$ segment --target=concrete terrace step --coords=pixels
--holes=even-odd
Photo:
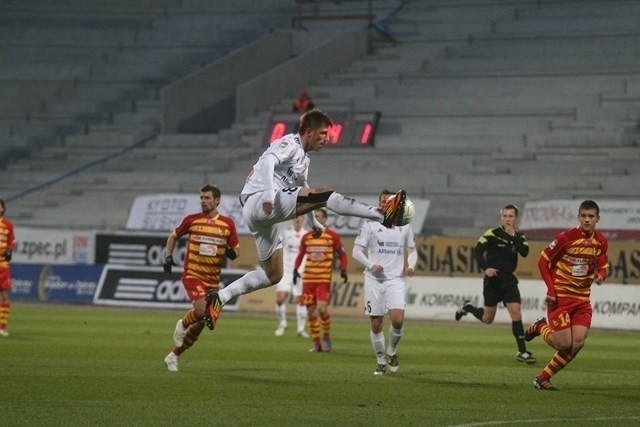
[[[354,111],[391,111],[395,114],[408,116],[416,114],[428,116],[549,116],[570,114],[575,116],[577,105],[591,105],[597,108],[601,99],[595,94],[575,94],[571,96],[545,96],[539,95],[530,97],[506,94],[502,96],[495,95],[485,97],[472,95],[460,97],[441,96],[428,98],[392,96],[368,98],[370,97],[353,98],[352,103]],[[350,100],[344,100],[345,104]]]
[[[446,48],[443,56],[449,58],[538,58],[542,60],[555,57],[573,58],[577,56],[598,55],[606,58],[619,56],[636,51],[637,44],[640,40],[640,34],[633,34],[624,36],[595,39],[580,39],[574,40],[569,38],[554,40],[534,38],[530,39],[487,39],[468,45],[451,46]]]
[[[600,34],[607,33],[620,34],[620,33],[637,31],[637,15],[618,16],[612,15],[607,16],[587,17],[575,17],[571,19],[556,19],[529,17],[526,18],[522,17],[516,21],[498,21],[493,24],[493,31],[497,34],[507,34],[545,35],[552,33],[557,35],[592,34]]]
[[[420,135],[376,135],[375,140],[375,149],[388,149],[395,148],[399,150],[405,150],[409,148],[439,149],[448,150],[459,148],[461,153],[466,149],[478,147],[489,150],[494,150],[506,147],[513,149],[524,147],[527,143],[527,139],[525,134],[502,135],[498,134],[478,135],[435,135],[424,134]]]
[[[640,14],[640,6],[637,2],[625,0],[608,0],[606,3],[602,2],[581,2],[577,8],[575,2],[569,2],[547,3],[540,7],[529,7],[519,6],[514,9],[514,18],[519,19],[553,19],[564,20],[577,18],[581,19],[586,18],[594,18],[598,19],[609,18],[627,18],[627,17]]]
[[[501,116],[467,117],[463,116],[437,117],[427,117],[418,115],[406,116],[385,112],[382,116],[378,129],[378,134],[397,135],[420,135],[424,134],[443,135],[453,134],[458,135],[489,134],[511,134],[524,133],[531,134],[546,131],[552,127],[552,122],[557,125],[574,123],[575,121],[571,115],[566,115],[561,118],[555,117],[531,117],[527,119],[513,116]]]
[[[574,73],[578,75],[586,71],[595,72],[627,72],[640,69],[640,56],[620,55],[622,56],[610,57],[604,62],[597,56],[584,56],[574,58],[570,61],[563,57],[533,58],[452,58],[431,60],[426,68],[429,73],[438,73],[449,72],[473,75],[482,72],[491,72],[500,75],[519,73],[525,75],[533,75],[541,73],[553,75],[568,73]]]

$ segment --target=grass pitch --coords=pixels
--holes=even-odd
[[[333,353],[308,353],[310,340],[297,338],[291,329],[282,337],[274,337],[275,317],[251,317],[225,312],[215,332],[205,330],[196,345],[181,357],[179,373],[167,372],[162,360],[172,347],[171,334],[181,311],[119,309],[85,306],[12,304],[9,338],[0,339],[0,419],[3,426],[79,426],[150,425],[294,426],[307,425],[370,426],[539,426],[543,425],[620,426],[640,425],[640,333],[592,330],[582,354],[553,379],[560,392],[537,391],[532,387],[533,378],[554,352],[538,339],[528,346],[538,359],[536,366],[515,362],[515,344],[509,327],[407,321],[399,352],[400,372],[379,377],[373,375],[376,363],[370,343],[368,320],[333,319]]]

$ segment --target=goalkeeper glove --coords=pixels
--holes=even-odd
[[[294,269],[293,272],[293,284],[296,285],[297,283],[298,278],[300,278],[300,275],[296,269]]]
[[[347,283],[348,281],[348,275],[346,270],[341,270],[340,275],[343,280],[343,283]]]
[[[174,265],[174,261],[172,256],[171,255],[166,257],[164,262],[163,267],[165,273],[171,273],[172,271],[172,265]]]
[[[12,255],[12,250],[10,249],[6,249],[4,257],[7,262],[11,261]]]
[[[227,246],[225,250],[225,254],[228,259],[233,260],[237,258],[237,255],[234,249],[228,246]]]

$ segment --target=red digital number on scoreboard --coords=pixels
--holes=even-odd
[[[344,120],[334,120],[334,124],[328,131],[329,144],[336,146],[372,146],[378,121],[379,113],[369,113],[367,116],[373,120],[364,120],[360,118],[349,117]],[[289,133],[295,132],[297,127],[298,123],[288,119],[273,120],[269,134],[269,144]]]

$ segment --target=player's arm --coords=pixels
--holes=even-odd
[[[234,247],[227,246],[225,250],[225,256],[230,260],[234,260],[240,255],[239,247],[232,248]]]
[[[552,305],[556,303],[556,299],[557,297],[553,280],[550,267],[550,263],[546,256],[544,251],[538,262],[538,268],[540,272],[542,278],[547,288],[547,291],[545,301],[548,305]]]
[[[234,221],[230,219],[227,222],[229,226],[229,231],[230,231],[229,235],[227,239],[227,245],[225,249],[225,255],[229,260],[233,260],[240,256],[240,248],[239,241],[236,230]]]
[[[296,258],[294,264],[292,281],[295,285],[297,283],[297,279],[301,276],[298,271],[301,265],[306,253],[306,233],[301,239],[297,257]]]
[[[547,293],[546,300],[547,304],[555,304],[557,295],[556,294],[555,286],[551,270],[564,253],[564,246],[568,243],[566,238],[563,234],[559,234],[556,238],[549,246],[544,249],[538,261],[538,268],[542,278],[547,288]]]
[[[7,245],[5,251],[4,258],[6,262],[10,262],[12,259],[12,254],[16,243],[14,231],[12,223],[8,223]]]
[[[357,243],[355,243],[353,248],[352,253],[353,258],[362,264],[367,268],[374,274],[379,274],[383,273],[384,269],[381,265],[377,264],[370,260],[365,253],[365,247]]]
[[[11,224],[9,228],[9,232],[7,236],[7,248],[12,251],[13,251],[16,243],[14,228],[13,224]]]
[[[609,267],[608,256],[607,251],[608,253],[608,243],[605,239],[602,243],[602,250],[600,255],[598,256],[596,266],[597,264],[597,275],[595,281],[597,285],[601,285],[605,281],[607,277],[607,270]]]
[[[484,234],[480,237],[474,249],[474,254],[478,265],[485,274],[489,277],[496,276],[497,271],[489,266],[488,262],[485,255],[488,249],[488,240],[487,235],[492,231],[490,230]]]
[[[514,236],[513,237],[516,250],[522,257],[526,257],[529,253],[530,248],[526,239],[525,235],[520,233],[516,232]]]
[[[168,236],[165,247],[165,259],[163,264],[163,268],[166,273],[171,273],[172,266],[175,264],[172,255],[178,238],[174,231]]]
[[[413,247],[409,247],[407,248],[408,252],[407,261],[408,265],[406,269],[406,274],[409,276],[413,276],[415,271],[415,267],[417,263],[418,255],[415,246]]]
[[[338,255],[340,259],[340,270],[341,270],[340,274],[342,279],[344,283],[348,283],[348,275],[347,271],[348,261],[346,251],[342,243],[338,234],[334,232],[334,250]]]
[[[262,205],[264,213],[268,216],[273,212],[273,210],[275,199],[275,189],[273,185],[275,166],[279,163],[279,159],[273,154],[269,153],[258,160],[259,164],[257,168],[261,181],[264,185],[265,197]]]
[[[374,266],[373,262],[369,259],[365,253],[366,248],[355,243],[352,252],[352,257],[357,261],[364,265],[368,269],[372,270]]]
[[[405,244],[406,249],[408,254],[407,259],[407,267],[404,272],[410,277],[414,275],[415,269],[416,263],[417,265],[418,256],[415,244],[415,240],[414,236],[413,231],[409,226],[406,231]]]

